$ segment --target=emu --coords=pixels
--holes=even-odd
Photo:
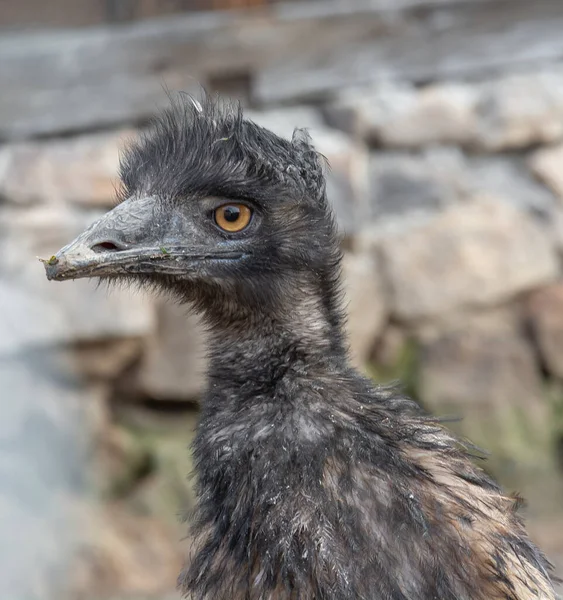
[[[182,591],[196,600],[554,600],[548,560],[529,540],[518,512],[519,501],[506,495],[472,460],[470,447],[454,437],[440,421],[424,413],[417,404],[394,389],[377,386],[350,367],[343,330],[339,269],[340,251],[334,220],[326,197],[323,164],[305,132],[296,131],[289,142],[243,118],[240,108],[207,98],[201,103],[186,98],[174,101],[139,140],[129,146],[122,157],[120,203],[45,263],[48,279],[61,280],[90,277],[138,282],[164,290],[202,313],[210,331],[210,362],[207,389],[193,449],[197,475],[198,506],[192,522],[193,557],[178,580]]]

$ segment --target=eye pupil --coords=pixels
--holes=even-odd
[[[240,209],[236,206],[228,206],[223,209],[223,215],[226,221],[230,223],[236,222],[240,217],[241,213]]]
[[[232,203],[234,204],[226,204],[217,208],[214,213],[214,219],[217,226],[224,231],[230,233],[236,233],[240,232],[248,226],[252,217],[252,211],[250,207],[244,204]]]

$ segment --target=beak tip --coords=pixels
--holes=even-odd
[[[46,276],[49,281],[56,280],[57,278],[57,273],[58,269],[55,266],[44,263],[45,271]]]
[[[50,267],[46,266],[46,276],[49,281],[57,280],[56,279],[56,275]]]
[[[62,267],[62,262],[57,255],[53,255],[48,259],[37,257],[37,258],[43,265],[45,269],[46,276],[49,281],[56,280],[61,280],[65,278]]]

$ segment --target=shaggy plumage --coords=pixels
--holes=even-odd
[[[240,110],[206,100],[202,105],[188,98],[177,102],[155,122],[149,133],[129,147],[122,160],[123,202],[58,254],[47,268],[50,279],[90,276],[130,278],[160,286],[202,312],[210,328],[210,361],[208,385],[194,447],[198,500],[192,528],[193,556],[179,580],[184,593],[197,600],[553,600],[547,560],[528,538],[517,512],[519,502],[503,494],[495,483],[471,461],[468,451],[438,422],[423,413],[416,403],[391,389],[378,387],[351,368],[344,339],[339,287],[339,245],[325,190],[322,163],[305,133],[297,132],[291,142],[243,119]],[[248,228],[234,235],[219,229],[212,216],[219,205],[234,201],[246,203],[254,213]]]

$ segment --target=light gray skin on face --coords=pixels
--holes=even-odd
[[[126,200],[100,218],[69,244],[57,252],[54,258],[45,262],[47,279],[60,281],[71,279],[157,273],[185,277],[191,272],[196,274],[202,263],[210,261],[240,259],[244,253],[239,251],[218,248],[216,244],[210,244],[209,239],[190,217],[189,212],[162,210],[154,197]]]

